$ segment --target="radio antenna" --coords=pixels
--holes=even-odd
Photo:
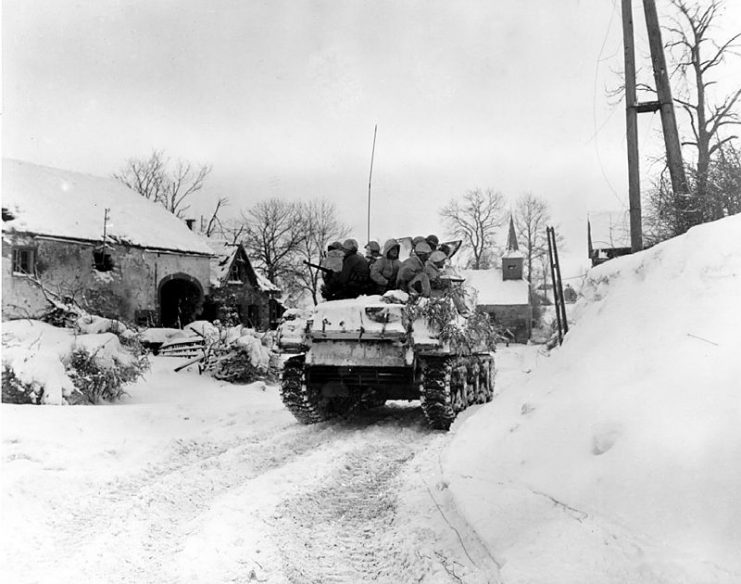
[[[367,242],[371,241],[370,240],[370,228],[371,206],[371,191],[372,177],[374,157],[376,141],[377,129],[377,123],[374,128],[374,133],[372,150],[371,157],[369,178],[368,191],[368,199],[367,222]]]

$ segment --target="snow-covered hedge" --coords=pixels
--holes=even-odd
[[[78,320],[73,328],[61,328],[36,320],[18,320],[3,323],[2,386],[2,398],[3,402],[49,404],[96,403],[118,399],[124,394],[123,385],[137,378],[147,369],[148,362],[142,355],[134,334],[116,321],[87,315]]]
[[[207,362],[207,369],[215,378],[230,382],[247,383],[262,379],[274,377],[272,351],[272,335],[265,333],[260,333],[245,327],[237,326],[223,329],[217,338],[208,337]]]

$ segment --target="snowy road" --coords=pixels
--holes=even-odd
[[[3,572],[14,582],[288,582],[292,583],[369,582],[496,582],[497,564],[458,515],[441,474],[440,454],[452,435],[428,430],[416,404],[391,404],[344,421],[308,426],[300,425],[283,409],[274,386],[227,386],[192,373],[172,374],[172,363],[159,360],[147,381],[133,389],[129,405],[91,408],[42,408],[3,405]]]

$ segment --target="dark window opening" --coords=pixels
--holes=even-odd
[[[32,275],[35,273],[36,254],[34,248],[15,248],[13,251],[13,274]]]
[[[2,221],[10,221],[14,219],[15,219],[15,215],[7,208],[6,207],[2,207]]]
[[[237,282],[242,283],[241,271],[238,262],[235,261],[231,266],[228,278],[228,282]]]
[[[110,248],[106,246],[101,246],[93,250],[94,268],[98,271],[105,272],[113,270],[114,264]]]

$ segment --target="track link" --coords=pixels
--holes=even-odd
[[[434,429],[448,430],[459,412],[474,404],[489,402],[493,397],[493,361],[491,357],[474,355],[465,357],[427,357],[421,361],[421,406],[429,425]]]
[[[285,362],[281,380],[281,397],[284,404],[299,422],[306,424],[313,424],[329,420],[336,417],[348,415],[358,409],[362,409],[363,404],[358,396],[344,397],[325,397],[322,393],[321,386],[306,383],[303,357],[294,357]]]
[[[306,424],[318,423],[329,419],[333,416],[322,405],[322,399],[320,392],[307,386],[304,377],[304,360],[300,357],[295,357],[285,361],[281,382],[280,394],[284,404],[299,422]]]

